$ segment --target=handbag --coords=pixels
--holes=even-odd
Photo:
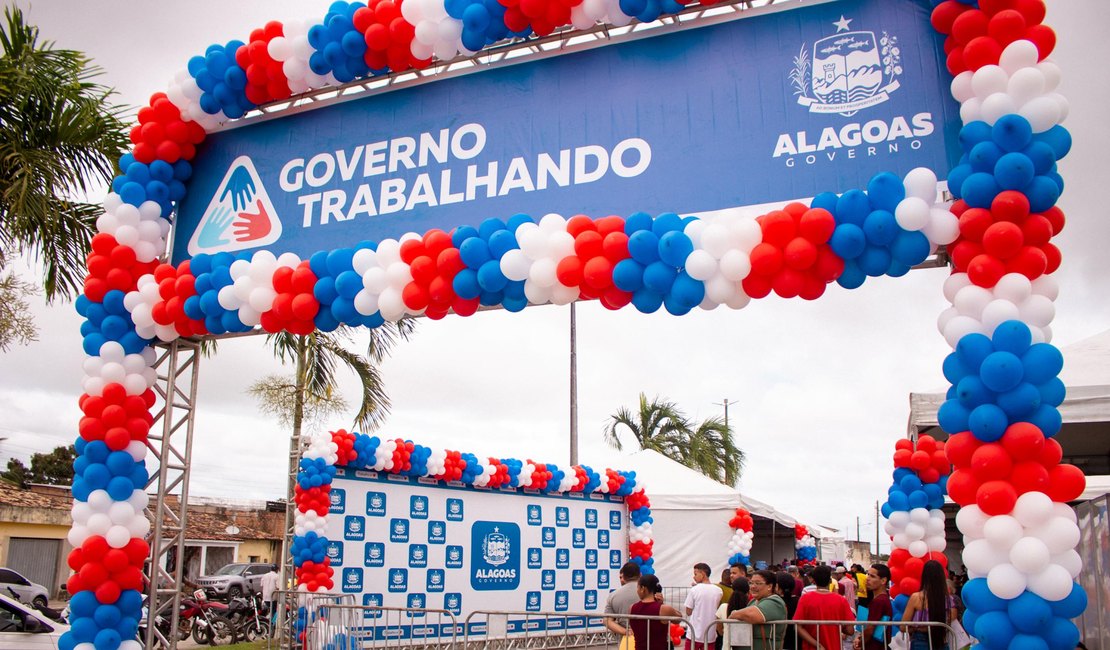
[[[900,631],[892,637],[889,646],[891,650],[909,650],[910,646],[910,642],[908,634],[904,631]]]
[[[954,632],[955,638],[954,643],[955,650],[960,650],[969,647],[974,643],[974,639],[967,632],[959,620],[953,620],[951,626]]]

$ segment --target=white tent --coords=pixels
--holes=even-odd
[[[794,556],[793,539],[794,518],[765,503],[741,496],[737,490],[715,481],[652,450],[643,450],[620,458],[615,466],[636,472],[638,480],[643,480],[651,505],[653,520],[655,570],[663,585],[673,587],[690,585],[693,564],[704,561],[713,569],[715,582],[727,559],[727,546],[733,530],[727,525],[738,507],[747,508],[756,520],[755,535],[751,558],[771,563]],[[807,524],[822,550],[826,540],[831,542],[828,552],[835,557],[822,556],[827,562],[845,557],[843,538],[824,528]]]

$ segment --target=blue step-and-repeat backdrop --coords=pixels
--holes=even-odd
[[[338,590],[356,595],[363,605],[448,610],[462,624],[470,612],[490,609],[527,612],[602,612],[609,591],[619,586],[618,573],[627,556],[627,512],[622,498],[603,495],[547,495],[528,489],[484,489],[426,479],[340,468],[331,488],[332,503],[325,535]],[[400,625],[394,617],[386,625],[381,611],[367,610],[363,634],[383,640],[451,636],[451,624],[438,617],[406,615]],[[601,625],[597,618],[571,617],[546,621],[568,631]],[[526,623],[525,617],[509,617],[506,632],[522,632]],[[470,634],[484,634],[484,617],[471,625]],[[544,620],[527,621],[531,631]]]

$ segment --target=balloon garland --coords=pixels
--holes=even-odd
[[[643,573],[654,574],[651,504],[636,473],[608,469],[598,472],[587,466],[564,466],[527,460],[489,457],[481,459],[472,454],[449,450],[436,450],[401,439],[388,439],[340,430],[313,436],[300,464],[295,491],[296,515],[292,551],[298,590],[306,592],[328,592],[334,588],[333,571],[326,553],[328,540],[324,535],[330,504],[330,489],[337,467],[364,469],[407,476],[457,482],[477,487],[534,489],[546,493],[599,493],[623,497],[629,512],[629,560],[639,565]]]
[[[737,564],[747,566],[751,564],[750,555],[754,536],[752,531],[754,526],[753,519],[749,511],[743,508],[738,508],[728,523],[733,530],[733,534],[728,544],[729,555],[727,561],[728,567]]]
[[[815,539],[810,534],[807,526],[800,524],[796,524],[794,528],[795,537],[796,561],[796,566],[815,566],[817,563],[817,551]]]
[[[900,620],[910,596],[921,588],[920,583],[924,563],[929,560],[939,561],[946,569],[949,561],[943,552],[946,547],[944,501],[947,478],[951,471],[951,465],[945,453],[945,444],[923,434],[915,441],[904,439],[897,441],[894,456],[893,483],[888,491],[888,497],[881,510],[887,520],[883,528],[892,541],[889,563],[892,578],[891,593],[895,620]]]
[[[82,296],[76,302],[86,358],[75,466],[70,591],[73,627],[60,640],[61,650],[136,650],[135,632],[141,615],[141,569],[147,555],[145,446],[153,418],[154,342],[261,329],[302,334],[348,325],[372,327],[410,315],[471,315],[482,305],[518,311],[528,305],[596,299],[607,308],[684,314],[696,308],[739,308],[768,295],[816,299],[831,282],[855,289],[869,277],[902,275],[941,245],[948,245],[956,272],[944,287],[951,306],[937,324],[955,351],[944,364],[953,386],[941,426],[974,450],[965,459],[959,443],[945,446],[955,467],[947,489],[970,512],[961,519],[970,540],[990,539],[992,552],[965,591],[966,627],[989,647],[1073,647],[1078,632],[1068,619],[1083,611],[1086,597],[1072,580],[1080,569],[1064,502],[1082,493],[1082,472],[1060,462],[1054,436],[1064,393],[1056,349],[1049,345],[1060,253],[1050,240],[1065,224],[1055,204],[1064,186],[1055,165],[1070,149],[1071,137],[1061,124],[1069,105],[1056,91],[1061,71],[1047,59],[1056,37],[1044,24],[1044,0],[947,0],[936,5],[931,22],[943,35],[954,97],[961,102],[963,159],[947,178],[957,203],[939,205],[934,173],[919,168],[904,177],[878,173],[866,188],[818,195],[809,206],[793,204],[751,220],[735,210],[712,220],[639,213],[601,218],[521,215],[445,232],[437,230],[315,254],[308,259],[270,253],[201,255],[179,265],[162,264],[172,211],[186,190],[196,149],[209,131],[261,104],[383,73],[427,66],[508,38],[547,33],[569,22],[577,28],[651,20],[683,8],[671,0],[380,1],[331,4],[323,19],[267,23],[242,40],[212,45],[186,65],[141,111],[96,228]],[[1015,444],[999,443],[1018,423],[1034,426],[1041,443],[1025,428]],[[556,472],[524,463],[539,486]]]

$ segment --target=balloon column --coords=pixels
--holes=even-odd
[[[292,549],[298,590],[308,592],[328,592],[334,588],[333,571],[326,553],[328,540],[324,535],[330,503],[331,484],[338,466],[448,481],[460,481],[468,485],[496,488],[533,488],[549,493],[599,493],[624,497],[629,513],[629,559],[640,566],[643,573],[653,573],[653,541],[650,502],[636,473],[607,469],[600,473],[587,466],[559,466],[555,464],[488,457],[483,460],[472,454],[448,450],[435,450],[403,439],[383,440],[376,436],[340,430],[312,438],[300,464],[295,491],[297,511]]]
[[[962,591],[967,608],[963,626],[989,650],[1012,648],[1074,649],[1080,635],[1071,620],[1086,608],[1086,595],[1074,580],[1083,567],[1074,547],[1080,538],[1073,511],[1067,504],[1081,495],[1086,481],[1079,468],[1061,463],[1062,449],[1053,438],[1062,426],[1058,408],[1066,393],[1058,375],[1064,358],[1050,340],[1057,286],[1052,276],[1060,263],[1060,253],[1051,240],[1064,226],[1064,215],[1055,205],[1064,187],[1056,163],[1069,152],[1072,137],[1060,123],[1068,116],[1068,102],[1056,92],[1061,70],[1048,59],[1056,43],[1055,33],[1042,23],[1046,12],[1043,0],[993,1],[973,5],[952,1],[941,2],[932,13],[933,26],[947,37],[948,68],[953,75],[952,93],[961,104],[963,157],[948,177],[949,188],[958,199],[952,211],[959,216],[959,236],[950,248],[955,272],[944,288],[952,307],[942,314],[938,326],[953,350],[944,363],[944,374],[952,385],[937,418],[951,437],[944,449],[954,468],[947,485],[951,498],[961,506],[956,522],[965,538],[964,563],[971,579]]]
[[[889,487],[887,500],[881,508],[886,521],[884,528],[892,543],[889,565],[892,576],[891,592],[896,621],[900,619],[911,594],[919,590],[923,564],[929,560],[936,560],[947,568],[948,561],[943,552],[946,546],[944,503],[945,488],[951,468],[942,443],[927,435],[921,435],[915,441],[904,439],[897,441],[894,456],[893,484]]]
[[[816,542],[806,526],[802,524],[796,524],[794,528],[795,537],[796,563],[799,566],[816,565],[817,561],[817,553]]]
[[[650,20],[683,7],[672,0],[503,0],[376,0],[369,4],[334,1],[321,16],[304,21],[269,22],[238,39],[212,45],[186,63],[164,92],[152,95],[130,136],[135,148],[124,157],[96,225],[83,294],[76,302],[86,358],[74,484],[72,627],[62,638],[61,650],[135,648],[133,627],[141,616],[138,575],[145,546],[145,451],[155,400],[152,344],[190,336],[262,330],[303,334],[349,325],[371,327],[409,315],[471,315],[482,305],[517,311],[528,305],[596,299],[607,308],[681,314],[725,305],[736,310],[763,296],[817,298],[832,281],[853,289],[872,276],[902,274],[940,245],[948,245],[956,271],[944,290],[952,306],[937,323],[955,352],[944,368],[954,387],[941,424],[952,435],[965,432],[988,449],[953,475],[949,489],[956,502],[978,508],[984,516],[1018,518],[1023,530],[1011,546],[990,535],[1000,563],[970,589],[970,618],[1020,620],[1012,636],[996,632],[986,645],[1035,644],[1024,622],[1047,602],[1053,617],[1040,642],[1063,649],[1076,634],[1064,617],[1083,608],[1074,585],[1066,595],[1062,576],[1079,572],[1060,523],[1017,515],[1025,493],[1039,493],[1060,504],[1082,491],[1082,474],[1059,462],[1053,442],[1064,392],[1050,345],[1059,251],[1050,240],[1065,224],[1056,202],[1064,187],[1055,164],[1069,152],[1072,138],[1061,124],[1069,105],[1056,91],[1061,71],[1046,58],[1056,44],[1041,0],[944,1],[936,5],[931,22],[947,39],[945,50],[964,124],[959,138],[965,154],[947,181],[958,200],[950,209],[937,203],[935,176],[927,170],[877,174],[867,185],[756,216],[730,211],[703,220],[666,213],[655,217],[639,212],[599,218],[517,215],[443,233],[434,231],[316,253],[306,260],[265,251],[197,256],[179,265],[162,264],[173,206],[184,197],[197,148],[209,132],[265,103],[387,72],[421,68],[530,31]],[[544,490],[635,491],[624,474],[436,452],[394,441],[378,441],[373,463],[420,475],[455,475],[473,483],[529,485]],[[319,511],[304,506],[300,550],[305,577],[320,589],[332,579],[311,538]],[[993,448],[1015,423],[1035,426],[1044,440],[1032,456],[1002,444],[1010,465]],[[306,504],[317,504],[327,485],[327,468],[316,465],[303,491]],[[650,515],[638,516],[637,558],[650,569]],[[1033,544],[1035,538],[1050,550],[1048,566],[1022,560]],[[321,446],[312,462],[330,458]]]
[[[727,561],[728,566],[736,564],[747,566],[751,564],[750,559],[750,554],[754,535],[752,531],[754,523],[750,512],[743,508],[738,508],[728,523],[733,530],[733,534],[728,544],[729,555]]]

